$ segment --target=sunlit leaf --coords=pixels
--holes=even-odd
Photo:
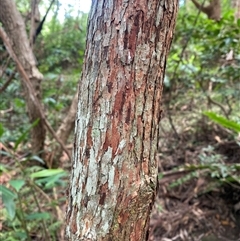
[[[240,124],[237,123],[237,122],[229,120],[222,116],[220,116],[216,114],[213,112],[204,112],[203,114],[210,118],[211,120],[224,127],[232,130],[238,133],[240,132]]]
[[[9,182],[12,187],[18,192],[19,192],[21,188],[22,188],[25,183],[25,180],[10,180]]]
[[[64,171],[63,169],[47,169],[45,170],[39,171],[31,174],[31,177],[34,178],[48,177],[51,176],[61,173],[65,172]]]

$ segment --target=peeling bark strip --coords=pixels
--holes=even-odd
[[[67,215],[67,235],[70,240],[109,240],[135,241],[146,240],[150,213],[155,197],[155,192],[157,184],[157,164],[155,159],[158,137],[161,108],[160,105],[163,80],[167,54],[170,47],[174,29],[178,2],[177,0],[93,0],[92,7],[89,17],[87,44],[82,79],[80,84],[78,110],[76,122],[72,172]]]

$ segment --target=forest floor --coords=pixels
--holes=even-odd
[[[240,241],[240,151],[239,140],[231,132],[212,123],[205,117],[201,113],[198,105],[184,99],[182,103],[178,103],[176,107],[165,113],[160,126],[159,152],[158,156],[159,166],[159,188],[153,212],[150,220],[149,241]],[[36,194],[40,205],[37,209],[31,190],[28,186],[20,191],[24,211],[26,216],[30,212],[42,212],[50,214],[51,218],[45,220],[49,232],[52,238],[45,239],[39,219],[27,223],[31,240],[37,241],[44,240],[53,240],[64,241],[64,219],[66,207],[66,191],[69,177],[66,175],[60,185],[49,189],[43,187],[37,189]],[[24,163],[28,154],[21,146],[13,153],[13,144],[9,143],[0,147],[4,151],[12,155],[2,155],[1,164],[9,170],[1,170],[0,183],[9,187],[9,181],[23,179],[29,182],[29,176],[33,171],[31,166],[24,170],[19,170],[19,163]],[[5,240],[10,240],[5,238],[16,237],[16,233],[23,234],[23,228],[17,219],[13,221],[6,219],[4,214],[0,219],[0,229]],[[68,173],[71,165],[67,157],[62,156],[60,166]],[[25,240],[16,238],[11,240]],[[0,202],[0,208],[4,207]],[[191,103],[186,106],[186,102]]]
[[[240,170],[235,168],[240,162],[240,151],[239,140],[235,140],[227,130],[211,123],[204,117],[193,123],[193,117],[188,115],[187,107],[183,106],[180,111],[172,111],[173,114],[169,120],[169,113],[164,117],[161,123],[161,137],[159,143],[159,189],[157,194],[157,198],[150,222],[149,241],[240,241]],[[236,180],[232,182],[232,177]]]

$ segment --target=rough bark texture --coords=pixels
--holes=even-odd
[[[69,201],[66,219],[67,223],[67,235],[70,240],[108,240],[137,241],[146,240],[150,213],[154,202],[157,185],[157,166],[155,155],[157,147],[161,109],[160,105],[166,58],[172,39],[178,5],[178,0],[114,0],[93,0],[89,18],[87,42],[83,72],[79,93],[78,111],[75,126],[75,136],[73,156],[73,164],[69,194]]]
[[[40,83],[43,77],[41,73],[37,70],[35,58],[30,47],[25,28],[25,25],[21,16],[17,9],[13,0],[0,0],[0,20],[8,36],[11,41],[13,50],[24,68],[34,88],[35,92],[37,98],[40,99]],[[23,80],[23,87],[24,87],[28,113],[31,123],[38,119],[39,121],[37,126],[33,127],[32,132],[32,152],[37,153],[43,150],[45,137],[46,133],[43,120],[41,118],[41,114],[39,110],[35,108],[35,106],[25,85]]]

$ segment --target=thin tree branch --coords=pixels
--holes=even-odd
[[[0,89],[0,95],[4,90],[5,92],[5,90],[11,82],[13,79],[15,75],[15,71],[13,71],[6,82],[4,84]]]

